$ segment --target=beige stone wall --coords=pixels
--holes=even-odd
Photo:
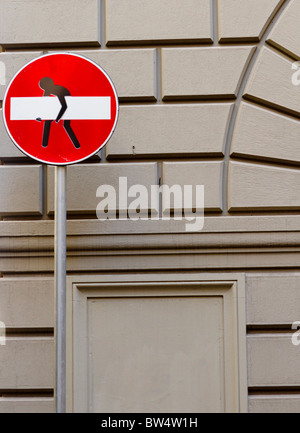
[[[88,161],[68,168],[68,273],[85,275],[102,272],[192,272],[217,274],[221,271],[243,274],[246,282],[247,360],[248,411],[300,411],[299,348],[291,344],[292,323],[300,318],[299,292],[300,288],[299,249],[300,205],[299,88],[292,83],[293,63],[300,59],[299,0],[1,0],[0,52],[0,97],[2,101],[7,84],[16,71],[28,61],[45,53],[64,50],[83,54],[103,67],[115,83],[120,103],[120,114],[117,129],[105,149]],[[35,163],[16,149],[5,132],[1,114],[0,125],[0,273],[0,318],[7,326],[7,345],[0,347],[0,362],[6,367],[0,370],[0,411],[52,411],[53,381],[53,285],[52,281],[53,257],[54,169]],[[128,176],[129,184],[157,185],[162,184],[200,184],[205,186],[205,226],[201,233],[187,234],[183,224],[174,221],[100,222],[96,220],[97,187],[103,183],[115,185],[120,176]]]

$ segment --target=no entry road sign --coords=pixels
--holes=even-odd
[[[4,123],[10,137],[20,150],[32,158],[43,163],[55,165],[55,275],[56,299],[55,312],[56,320],[55,331],[56,351],[56,376],[55,393],[56,411],[62,413],[66,411],[66,251],[66,165],[82,161],[97,153],[108,141],[116,126],[118,115],[118,98],[113,84],[108,76],[100,66],[83,56],[71,53],[53,53],[35,59],[24,66],[12,79],[5,93],[3,108]]]
[[[3,111],[4,123],[8,133],[15,144],[23,153],[43,163],[55,165],[67,165],[82,161],[97,153],[106,143],[111,136],[116,126],[118,115],[118,99],[114,85],[104,70],[94,62],[80,55],[69,53],[54,53],[39,57],[28,63],[14,76],[8,87],[4,98]]]

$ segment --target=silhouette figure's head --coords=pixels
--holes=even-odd
[[[40,88],[44,90],[47,90],[53,86],[54,84],[53,80],[49,77],[44,77],[40,80],[39,84]]]

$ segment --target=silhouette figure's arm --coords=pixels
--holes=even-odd
[[[56,123],[58,123],[60,119],[61,119],[67,108],[67,104],[64,96],[60,95],[58,95],[58,98],[61,104],[61,108],[58,114],[56,119]]]
[[[45,90],[43,94],[43,96],[49,96],[49,92],[48,92]],[[42,121],[41,117],[39,117],[34,120],[41,122],[42,122]]]

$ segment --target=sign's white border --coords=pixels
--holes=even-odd
[[[48,165],[59,166],[64,166],[73,164],[84,161],[97,153],[101,149],[104,147],[111,137],[116,127],[118,119],[119,113],[119,109],[118,96],[114,85],[112,81],[108,75],[103,68],[98,65],[97,63],[82,55],[77,54],[69,52],[54,52],[56,53],[45,54],[34,59],[25,64],[22,68],[18,70],[16,74],[14,75],[6,89],[3,101],[3,108],[2,112],[5,127],[8,134],[13,143],[17,146],[20,151],[25,154],[31,158],[40,162]],[[52,162],[45,160],[43,160],[33,156],[24,150],[22,148],[14,139],[11,134],[6,121],[5,111],[6,101],[7,95],[11,85],[20,72],[24,69],[30,64],[35,62],[43,57],[61,55],[68,55],[81,58],[91,63],[95,66],[105,75],[112,87],[116,100],[116,116],[114,124],[110,133],[105,142],[101,144],[99,148],[83,158],[74,161],[59,163]]]

